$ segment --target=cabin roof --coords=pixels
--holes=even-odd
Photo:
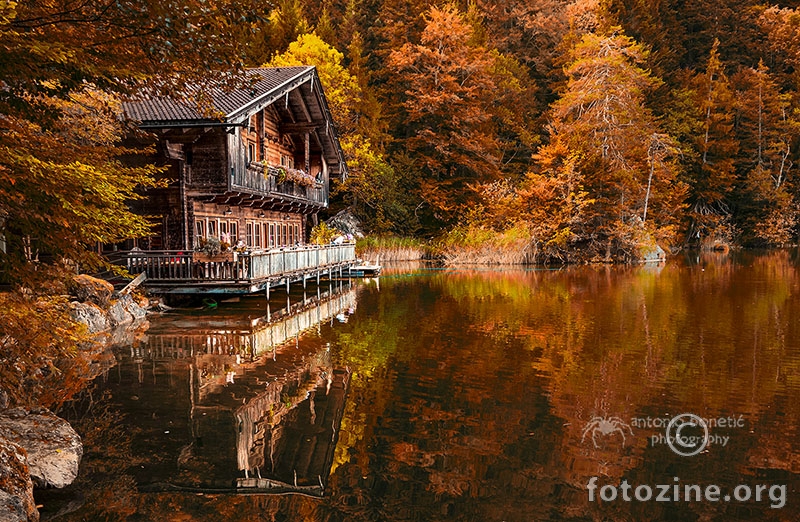
[[[146,124],[156,125],[160,123],[225,122],[229,116],[245,110],[260,98],[271,93],[283,94],[297,85],[292,80],[302,79],[307,82],[313,74],[315,67],[305,66],[269,68],[264,67],[249,69],[244,72],[244,79],[239,82],[247,85],[231,88],[220,81],[207,85],[189,85],[184,87],[185,93],[182,97],[151,96],[144,92],[138,99],[122,104],[126,118]]]
[[[323,147],[325,158],[333,172],[343,177],[347,175],[347,168],[329,108],[315,66],[289,66],[285,67],[266,67],[247,69],[244,73],[244,81],[232,88],[221,81],[200,85],[186,85],[182,96],[166,96],[143,93],[136,99],[123,103],[123,112],[126,119],[136,121],[144,129],[159,129],[181,127],[226,126],[246,126],[249,122],[249,116],[279,100],[285,99],[285,110],[291,105],[297,107],[294,112],[306,114],[318,131],[318,136]]]

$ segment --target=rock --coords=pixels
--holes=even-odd
[[[133,316],[128,311],[125,303],[123,299],[119,299],[110,306],[108,313],[109,321],[112,327],[115,327],[129,324],[133,322]]]
[[[332,227],[337,229],[345,234],[350,234],[357,238],[363,238],[364,234],[362,229],[360,220],[349,210],[346,209],[339,212],[327,221],[327,224]]]
[[[0,522],[27,522],[29,518],[24,504],[24,500],[20,497],[11,495],[0,489]]]
[[[77,476],[83,449],[80,437],[67,422],[45,409],[28,412],[22,408],[14,408],[0,414],[0,439],[5,439],[21,446],[27,454],[30,476],[36,486],[46,488],[50,487],[61,488],[71,484]]]
[[[0,438],[0,522],[12,522],[39,521],[39,516],[33,495],[33,484],[30,477],[25,450],[13,442]]]
[[[146,309],[130,295],[126,294],[119,297],[118,301],[114,301],[109,309],[108,315],[111,326],[114,327],[125,325],[144,319],[147,313]]]
[[[82,323],[86,325],[90,333],[98,333],[107,330],[110,325],[106,313],[94,304],[74,301],[70,303],[70,314],[73,320]]]
[[[640,248],[640,253],[641,259],[639,260],[643,263],[656,263],[665,261],[666,257],[666,253],[661,247],[657,245],[645,247]]]
[[[80,302],[91,302],[103,307],[107,306],[109,299],[114,291],[114,287],[107,281],[82,274],[74,277],[72,281],[72,292]]]
[[[139,303],[132,300],[130,304],[127,309],[129,313],[133,316],[135,322],[144,319],[147,314],[147,309]]]

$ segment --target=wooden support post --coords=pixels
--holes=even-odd
[[[265,291],[267,305],[266,308],[266,312],[267,320],[271,322],[271,316],[270,293],[271,283],[268,279],[267,281]]]
[[[305,155],[304,160],[304,164],[305,172],[310,175],[310,133],[306,132],[304,136]]]

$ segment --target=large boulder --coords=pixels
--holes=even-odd
[[[105,331],[110,327],[109,321],[106,312],[97,305],[92,303],[83,303],[75,301],[70,303],[70,316],[75,321],[86,325],[88,329],[89,333],[93,334]]]
[[[114,291],[113,285],[107,281],[83,274],[73,277],[71,290],[79,302],[91,302],[103,307],[107,306],[109,299]]]
[[[83,449],[80,437],[69,424],[46,409],[36,410],[29,412],[22,408],[14,408],[0,414],[0,438],[16,443],[24,449],[28,457],[28,465],[31,478],[37,487],[48,488],[48,487],[61,488],[71,484],[77,476]]]
[[[23,448],[13,442],[0,438],[0,522],[23,522],[30,521],[35,522],[39,520],[39,516],[33,495],[33,484],[30,476],[25,452]]]
[[[356,238],[361,238],[365,236],[362,229],[360,221],[350,210],[346,209],[339,212],[327,221],[328,225],[346,234],[349,234]]]

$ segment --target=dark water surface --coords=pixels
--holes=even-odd
[[[294,315],[267,316],[263,297],[222,305],[216,310],[173,313],[154,319],[145,339],[116,351],[117,364],[106,371],[84,396],[61,411],[83,432],[87,451],[78,482],[66,491],[39,498],[46,519],[60,509],[78,509],[55,520],[394,521],[684,520],[689,521],[800,520],[800,263],[794,251],[758,255],[690,256],[652,267],[580,267],[561,270],[393,270],[376,281],[328,284],[291,297]],[[663,439],[669,419],[688,412],[710,421],[710,444],[694,456],[678,456]],[[684,426],[683,436],[705,436],[700,427]],[[285,296],[273,296],[270,312],[285,304]],[[668,501],[655,501],[668,488]],[[592,502],[587,484],[596,483]]]

